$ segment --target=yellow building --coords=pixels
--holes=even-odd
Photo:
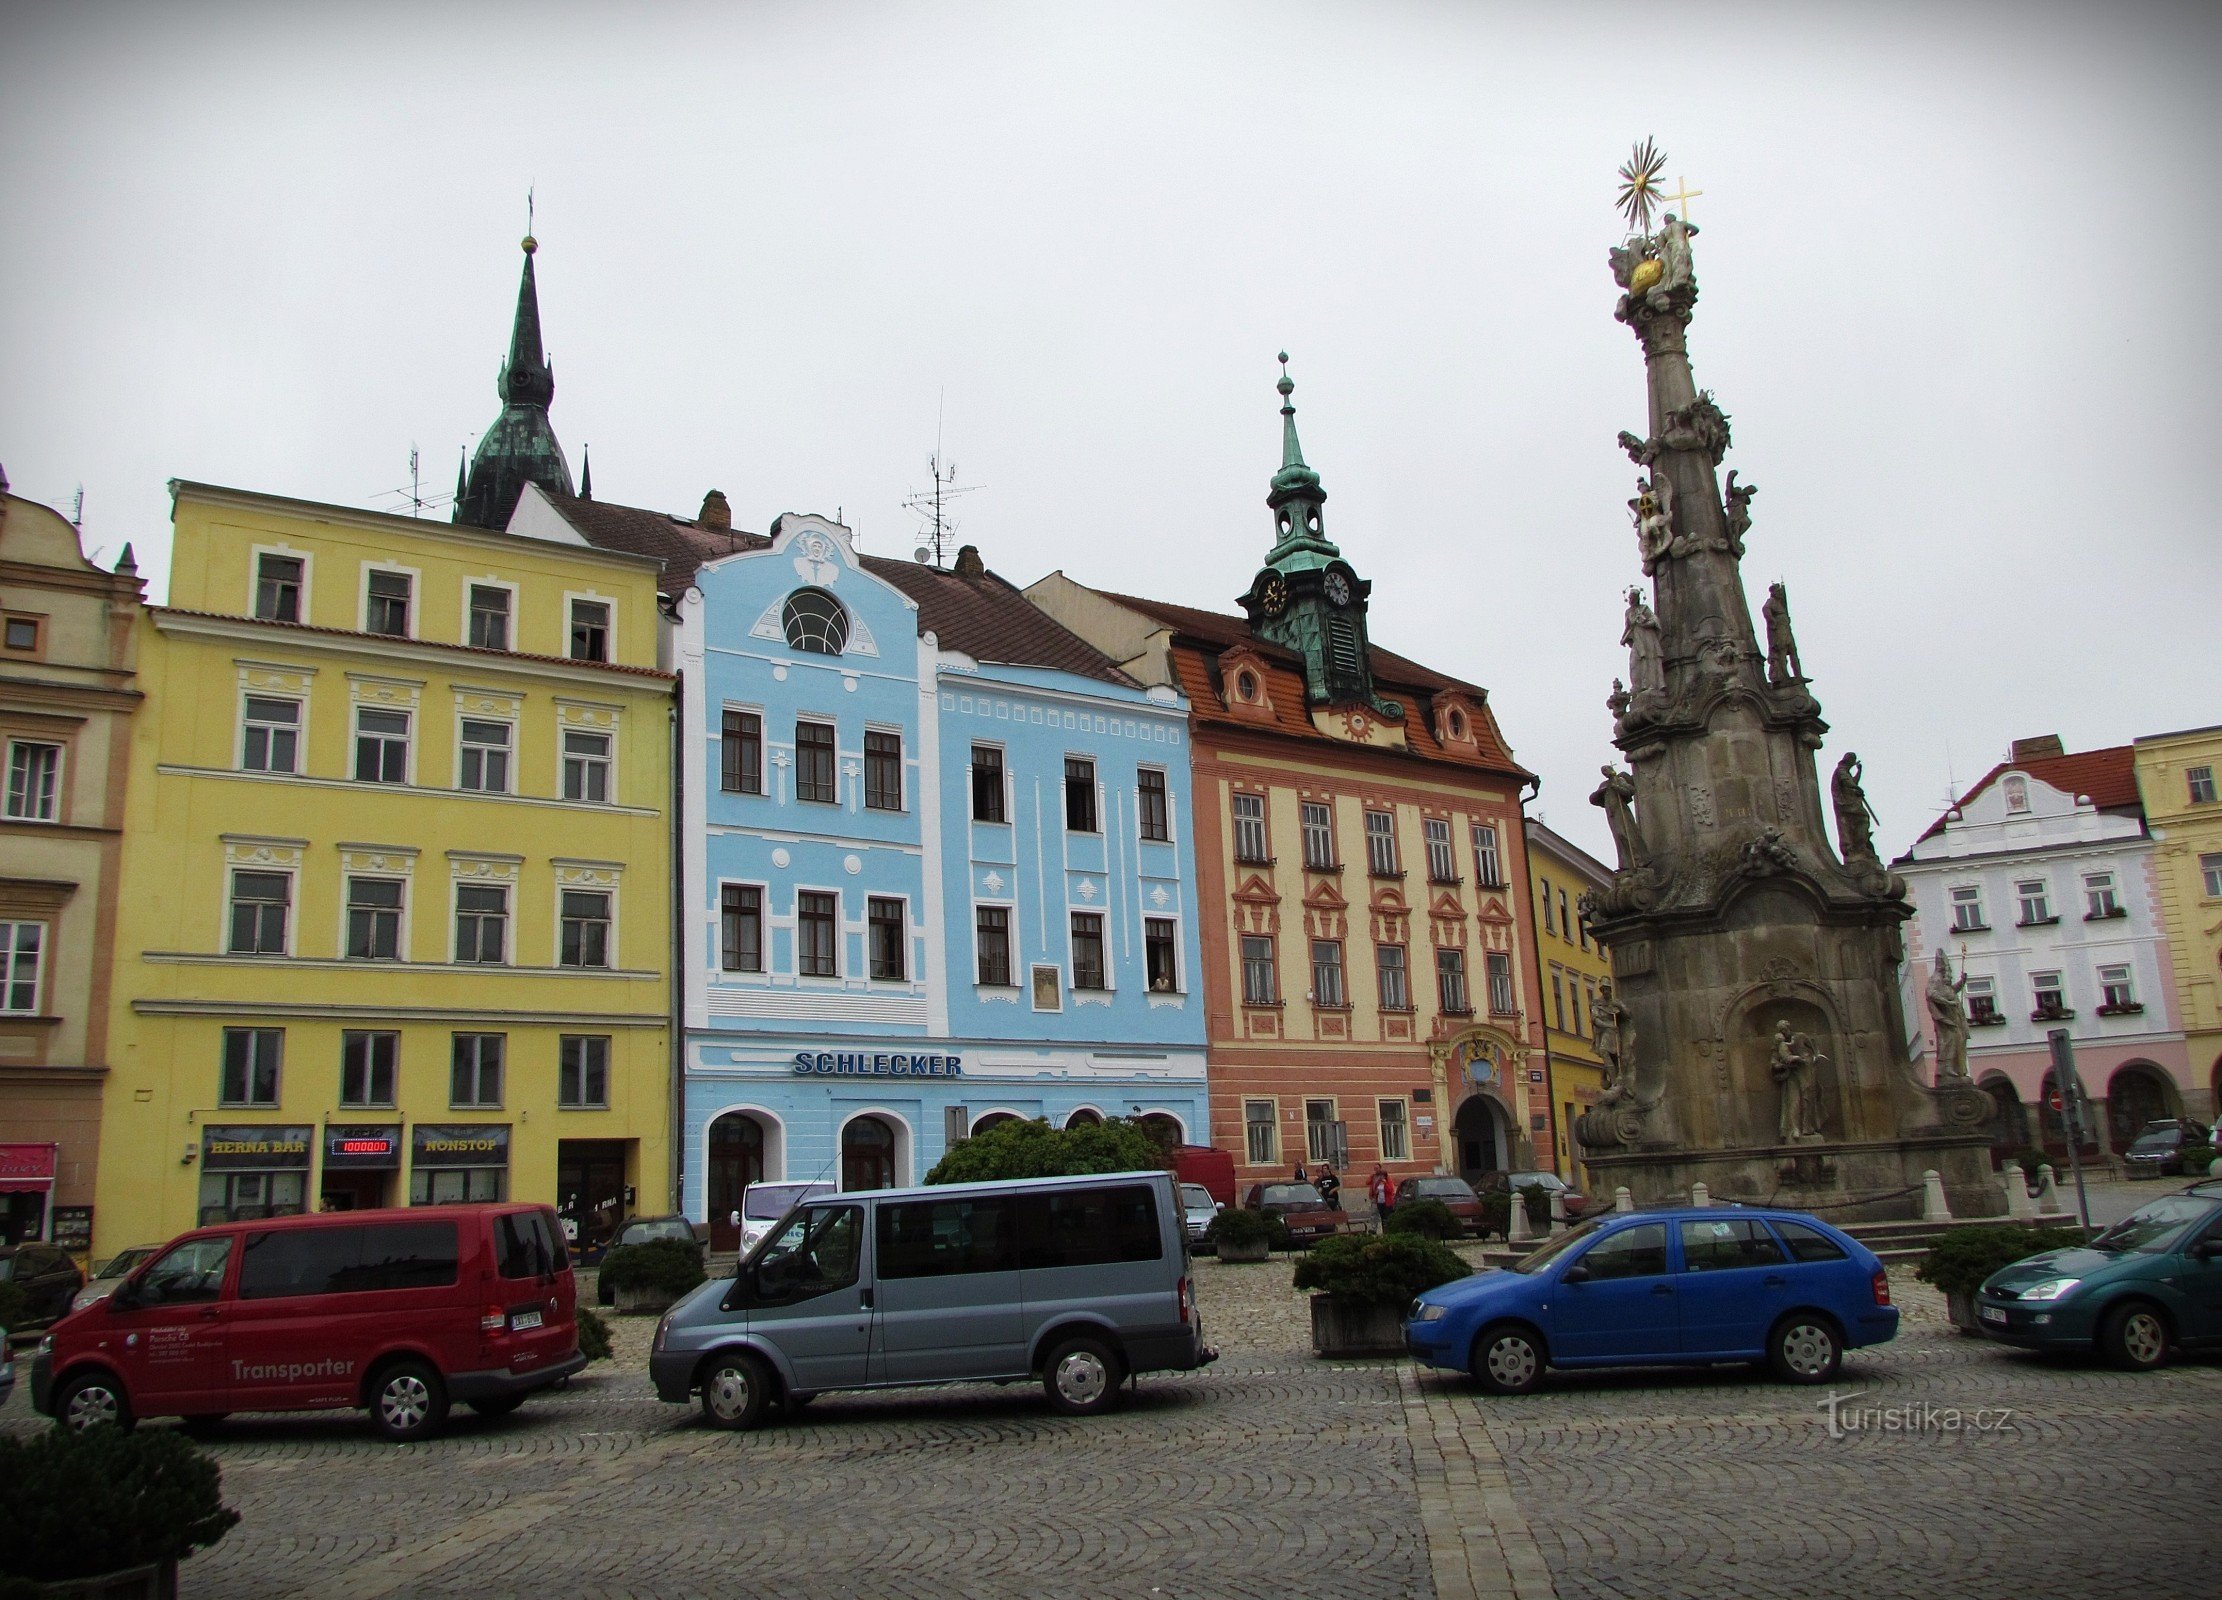
[[[2206,1121],[2222,1113],[2222,725],[2140,738],[2134,741],[2135,770],[2149,828],[2156,842],[2155,873],[2192,1075],[2207,1091],[2204,1107],[2192,1098],[2185,1112]]]
[[[553,1203],[591,1241],[621,1212],[671,1205],[670,884],[673,678],[657,668],[657,561],[584,546],[189,483],[174,483],[172,592],[140,625],[138,671],[148,702],[134,737],[97,1222],[100,1250],[161,1238],[203,1220],[299,1210],[507,1197]]]
[[[1575,1181],[1579,1178],[1573,1126],[1578,1116],[1599,1098],[1605,1083],[1604,1063],[1597,1050],[1592,1010],[1602,986],[1610,980],[1610,962],[1603,948],[1588,935],[1579,910],[1584,893],[1609,886],[1612,874],[1605,865],[1532,817],[1526,819],[1527,861],[1536,911],[1529,924],[1537,941],[1537,968],[1542,977],[1546,1072],[1550,1088],[1551,1124],[1549,1140],[1537,1135],[1538,1155],[1547,1154],[1554,1171]]]

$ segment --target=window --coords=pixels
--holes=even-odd
[[[1305,1115],[1308,1158],[1315,1162],[1342,1163],[1337,1159],[1343,1155],[1341,1135],[1343,1131],[1333,1100],[1305,1101]]]
[[[559,962],[563,966],[581,968],[606,968],[609,964],[609,939],[611,920],[611,896],[608,892],[565,889],[561,893]]]
[[[505,651],[509,648],[512,595],[506,587],[473,584],[469,591],[469,644],[477,648]]]
[[[1379,944],[1376,951],[1380,1005],[1383,1010],[1406,1011],[1411,1009],[1406,948],[1399,944]]]
[[[1556,934],[1557,930],[1553,914],[1552,888],[1547,878],[1539,878],[1542,918],[1546,932]]]
[[[566,729],[563,735],[563,794],[565,799],[603,805],[609,801],[612,738],[609,734]]]
[[[40,619],[25,617],[8,617],[5,624],[5,647],[10,650],[29,652],[36,651],[39,643]]]
[[[1409,1160],[1409,1134],[1406,1102],[1402,1098],[1377,1101],[1380,1158],[1383,1162]]]
[[[720,897],[721,931],[721,966],[725,971],[763,972],[763,891],[758,885],[728,885],[722,887]]]
[[[603,1109],[609,1105],[609,1071],[610,1037],[597,1035],[566,1035],[559,1039],[558,1105],[566,1109]]]
[[[1369,811],[1364,814],[1369,872],[1376,876],[1392,877],[1401,875],[1392,813]]]
[[[241,763],[243,770],[282,773],[297,773],[300,706],[298,701],[250,695],[245,702]]]
[[[1166,774],[1161,769],[1139,768],[1138,773],[1138,810],[1140,835],[1144,840],[1169,841],[1169,807]]]
[[[1628,1228],[1601,1239],[1580,1257],[1580,1263],[1587,1271],[1591,1280],[1606,1280],[1663,1275],[1667,1269],[1665,1224],[1644,1224]]]
[[[2066,1003],[2062,975],[2058,972],[2032,973],[2031,979],[2035,1008],[2035,1020],[2051,1020],[2064,1019],[2070,1015]]]
[[[1693,1273],[1781,1265],[1787,1260],[1783,1249],[1763,1223],[1749,1219],[1705,1220],[1682,1221],[1679,1225],[1685,1271]]]
[[[278,1103],[283,1037],[283,1029],[224,1028],[220,1103],[225,1106],[274,1106]]]
[[[788,644],[797,650],[834,656],[843,653],[849,633],[849,621],[841,604],[828,592],[815,588],[803,588],[790,595],[783,608],[782,623]]]
[[[1176,923],[1169,918],[1145,918],[1145,962],[1148,987],[1152,993],[1174,993],[1178,991],[1177,944]]]
[[[2020,909],[2020,925],[2025,926],[2051,923],[2057,921],[2050,913],[2048,886],[2043,880],[2029,880],[2016,883]]]
[[[1300,810],[1303,857],[1306,868],[1317,870],[1333,870],[1336,865],[1333,836],[1331,807],[1323,803],[1303,802]]]
[[[493,793],[508,793],[512,728],[505,722],[464,719],[461,724],[461,742],[457,786],[463,790]]]
[[[570,659],[593,662],[609,661],[609,641],[611,610],[608,602],[573,600],[570,607],[569,652]]]
[[[294,622],[301,621],[301,604],[305,565],[302,558],[263,553],[258,555],[255,615],[258,619]]]
[[[1979,885],[1966,885],[1952,888],[1950,892],[1954,931],[1983,931],[1988,928],[1983,918]]]
[[[2210,898],[2222,897],[2222,853],[2203,854],[2200,859],[2204,896]]]
[[[171,1249],[143,1274],[136,1289],[141,1304],[168,1305],[217,1301],[221,1291],[232,1242],[230,1237],[222,1236],[191,1241]],[[257,1209],[235,1213],[224,1207],[213,1218],[204,1204],[201,1222],[244,1220],[263,1216],[298,1212],[298,1205],[281,1210]],[[248,1179],[259,1180],[264,1174],[248,1173],[235,1175],[244,1188]],[[259,1200],[260,1183],[252,1184]],[[220,1184],[224,1175],[213,1175]]]
[[[1568,891],[1562,887],[1558,891],[1559,932],[1562,938],[1571,939],[1573,935],[1574,923],[1569,907]]]
[[[1484,887],[1502,887],[1502,881],[1497,829],[1493,825],[1477,824],[1472,827],[1472,840],[1476,857],[1478,883]]]
[[[1006,822],[1003,752],[999,747],[975,744],[972,748],[971,765],[972,817],[977,822],[1000,824]]]
[[[456,962],[471,964],[502,964],[506,961],[508,906],[508,889],[497,885],[463,884],[456,888]]]
[[[1010,913],[1007,907],[981,906],[976,908],[975,922],[977,959],[977,981],[981,986],[1006,987],[1011,985]]]
[[[1449,823],[1446,819],[1428,818],[1423,823],[1430,881],[1441,884],[1456,883],[1458,879]]]
[[[358,707],[356,717],[355,779],[360,782],[402,784],[407,782],[410,727],[410,713]]]
[[[2141,1009],[2136,1002],[2131,979],[2131,968],[2127,965],[2105,965],[2096,969],[2102,995],[2101,1008],[2102,1013],[2126,1013]]]
[[[45,927],[43,923],[24,921],[0,921],[0,1011],[20,1015],[37,1014],[40,1002],[39,977],[45,943]]]
[[[1464,951],[1445,947],[1436,951],[1439,1005],[1443,1012],[1453,1014],[1470,1014],[1471,1008],[1467,987]]]
[[[1323,1007],[1338,1008],[1346,1005],[1342,942],[1335,940],[1313,940],[1311,944],[1312,997],[1315,1004]]]
[[[348,878],[348,958],[370,960],[396,960],[400,958],[400,936],[403,905],[403,881],[395,879]]]
[[[412,582],[410,575],[398,572],[373,571],[368,574],[365,611],[365,630],[369,633],[408,638]]]
[[[1845,1251],[1836,1242],[1808,1224],[1778,1219],[1771,1224],[1779,1234],[1796,1262],[1809,1262],[1845,1259]]]
[[[283,873],[234,871],[232,885],[229,950],[231,954],[282,955],[286,953],[292,877]]]
[[[898,812],[903,809],[903,754],[901,737],[896,733],[868,731],[865,735],[864,768],[866,808]]]
[[[1245,1004],[1267,1006],[1279,1003],[1274,944],[1272,936],[1244,935],[1241,941],[1244,999]]]
[[[1138,1185],[1014,1197],[1009,1203],[1017,1212],[1022,1264],[1027,1269],[1086,1267],[1163,1258],[1161,1226],[1150,1189]]]
[[[455,1284],[459,1273],[458,1229],[454,1223],[412,1222],[380,1225],[277,1230],[251,1235],[245,1242],[237,1292],[242,1300],[439,1287]]]
[[[1551,995],[1556,1028],[1563,1033],[1567,1028],[1567,1014],[1562,989],[1562,978],[1555,970],[1551,975]]]
[[[897,898],[870,897],[868,901],[868,947],[870,977],[875,980],[900,981],[906,978],[908,934],[904,902]]]
[[[1244,1101],[1245,1152],[1249,1165],[1275,1165],[1279,1158],[1277,1101],[1268,1099]]]
[[[399,1033],[389,1031],[347,1031],[342,1032],[340,1105],[351,1108],[391,1107],[395,1102]]]
[[[754,712],[728,710],[723,713],[720,754],[721,788],[727,792],[764,794],[762,717]]]
[[[1242,863],[1263,864],[1270,860],[1265,822],[1265,801],[1262,795],[1238,793],[1232,796],[1235,860]]]
[[[538,1212],[502,1214],[495,1222],[496,1268],[499,1277],[508,1280],[546,1277],[562,1271],[569,1258],[564,1246],[558,1243],[546,1217]]]
[[[1583,1025],[1589,1004],[1593,1003],[1594,991],[1584,984],[1582,993],[1577,994],[1575,979],[1570,973],[1567,979],[1568,1004],[1572,1014],[1570,1032],[1578,1038],[1583,1036]]]
[[[2087,904],[2086,920],[2092,920],[2118,917],[2125,914],[2117,899],[2114,873],[2110,872],[2087,873],[2083,879]]]
[[[58,779],[62,747],[52,744],[17,741],[10,743],[6,803],[6,817],[19,820],[50,821],[56,820]]]
[[[1092,760],[1068,757],[1064,764],[1065,817],[1068,832],[1095,833],[1098,829],[1094,764]]]
[[[1485,957],[1490,1009],[1493,1014],[1502,1016],[1514,1014],[1517,1009],[1512,979],[1510,956],[1501,952],[1488,952]]]
[[[1103,917],[1101,913],[1077,912],[1071,914],[1072,984],[1076,990],[1103,990],[1107,988],[1103,936]]]
[[[882,1280],[945,1277],[1017,1270],[1020,1262],[1016,1229],[1019,1201],[987,1197],[975,1200],[919,1201],[878,1207],[876,1275]]]
[[[797,895],[797,952],[798,970],[803,976],[830,977],[838,975],[836,952],[838,917],[838,897],[830,893],[804,891]]]
[[[1994,980],[1989,977],[1969,977],[1966,982],[1965,997],[1969,1010],[1971,1023],[1986,1024],[2003,1020],[1998,1011]]]
[[[2212,766],[2203,765],[2186,769],[2186,774],[2189,802],[2193,804],[2214,803],[2217,798],[2217,789]]]
[[[831,804],[837,804],[835,729],[829,724],[798,720],[796,727],[796,793],[798,800]]]
[[[455,1108],[498,1108],[502,1101],[505,1034],[458,1033],[452,1036],[451,1073],[451,1106]]]

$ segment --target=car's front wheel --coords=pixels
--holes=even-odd
[[[1508,1324],[1486,1329],[1476,1337],[1470,1354],[1469,1371],[1476,1381],[1489,1393],[1504,1395],[1528,1394],[1539,1386],[1548,1360],[1540,1336],[1529,1328]]]
[[[701,1379],[701,1405],[705,1418],[715,1426],[742,1432],[761,1426],[771,1399],[771,1375],[759,1358],[743,1353],[716,1358],[703,1371]]]
[[[1821,1384],[1832,1380],[1841,1368],[1842,1344],[1834,1326],[1814,1313],[1795,1313],[1778,1324],[1769,1342],[1769,1365],[1781,1381],[1802,1384]]]
[[[2162,1314],[2149,1303],[2133,1301],[2110,1309],[2099,1323],[2097,1339],[2100,1350],[2111,1363],[2126,1370],[2147,1371],[2159,1367],[2166,1361],[2169,1351],[2169,1331]]]
[[[82,1432],[94,1426],[113,1425],[128,1432],[136,1423],[122,1384],[108,1374],[95,1372],[82,1375],[66,1381],[57,1395],[54,1414],[63,1426],[74,1432]]]

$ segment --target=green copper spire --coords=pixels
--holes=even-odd
[[[1338,548],[1324,536],[1322,510],[1326,495],[1317,472],[1304,461],[1296,428],[1292,381],[1287,373],[1288,354],[1283,351],[1278,357],[1283,369],[1276,387],[1283,399],[1281,410],[1284,434],[1282,467],[1272,477],[1267,503],[1275,511],[1278,537],[1267,557],[1267,564],[1286,572],[1320,567],[1340,556]]]
[[[547,414],[554,390],[552,367],[543,353],[534,264],[537,242],[529,233],[521,243],[525,255],[508,358],[503,365],[496,385],[505,407],[479,443],[453,517],[458,522],[493,528],[505,527],[527,481],[566,495],[573,493],[571,475]]]

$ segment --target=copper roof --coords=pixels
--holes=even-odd
[[[2005,773],[2019,771],[2071,796],[2087,797],[2101,811],[2143,815],[2142,797],[2136,783],[2133,745],[2123,745],[2051,757],[2037,757],[1997,764],[1921,835],[1924,840],[1934,836]]]

